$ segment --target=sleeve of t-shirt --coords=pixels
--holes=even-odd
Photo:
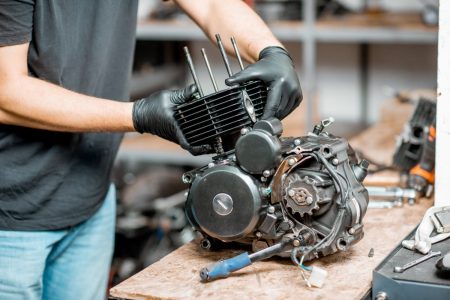
[[[22,44],[31,41],[32,36],[33,24],[34,0],[0,0],[0,46],[4,46]]]

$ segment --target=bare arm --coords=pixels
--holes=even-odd
[[[232,47],[229,38],[234,35],[240,47],[240,51],[243,58],[252,63],[256,61],[262,49],[269,46],[282,46],[280,42],[275,38],[269,29],[256,13],[241,0],[174,0],[178,5],[197,23],[213,42],[215,42],[214,34],[218,33],[221,35],[228,52],[232,52]]]
[[[28,127],[57,131],[79,132],[106,131],[134,131],[132,119],[132,103],[125,103],[92,97],[73,92],[53,84],[28,76],[27,61],[28,44],[21,45],[0,47],[0,124],[18,125]]]

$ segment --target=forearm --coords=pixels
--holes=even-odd
[[[124,131],[134,131],[132,120],[132,103],[125,103],[92,97],[73,92],[42,80],[23,75],[15,78],[0,80],[0,124],[7,124],[56,131],[77,132]]]
[[[214,34],[218,33],[222,36],[226,48],[228,52],[232,53],[233,49],[229,37],[233,36],[236,38],[242,57],[252,63],[257,60],[261,50],[269,46],[282,46],[280,42],[276,39],[269,29],[256,13],[241,0],[176,0],[177,4],[198,24],[213,42],[215,42]]]

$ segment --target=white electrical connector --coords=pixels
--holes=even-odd
[[[320,288],[322,287],[327,277],[328,273],[327,271],[321,268],[313,266],[311,272],[310,276],[308,280],[311,285],[315,287]]]

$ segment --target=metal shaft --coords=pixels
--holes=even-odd
[[[216,34],[215,37],[222,57],[224,61],[225,66],[230,77],[233,75],[227,55],[223,44],[221,38],[219,34]]]
[[[231,42],[235,52],[235,54],[238,60],[241,70],[244,70],[244,67],[242,59],[237,45],[236,41],[234,37],[231,37]]]
[[[441,255],[441,252],[439,251],[435,252],[431,251],[431,252],[424,256],[411,262],[406,264],[403,266],[402,267],[398,266],[394,268],[394,272],[399,273],[401,273],[408,269],[425,261],[433,257]]]
[[[201,88],[199,80],[196,73],[192,58],[189,52],[188,46],[187,48],[186,46],[182,49],[184,49],[185,54],[189,68],[195,84],[199,93],[202,98],[204,95],[202,88]]]
[[[213,87],[216,92],[218,91],[218,87],[214,76],[212,70],[207,56],[204,48],[202,48],[201,51],[202,54],[204,59],[205,63],[206,64],[209,75],[212,82]]]

